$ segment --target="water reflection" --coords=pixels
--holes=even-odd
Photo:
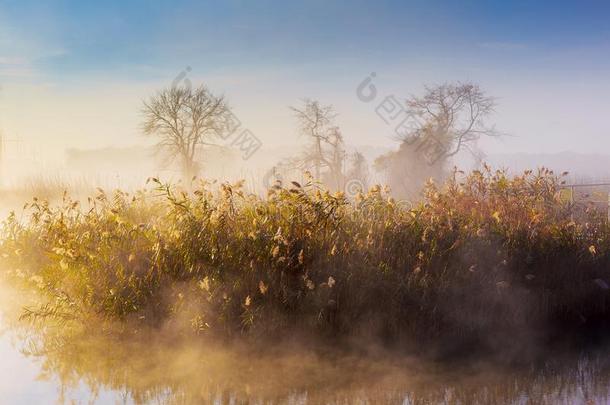
[[[48,392],[44,402],[68,403],[75,400],[84,403],[195,404],[446,404],[605,403],[610,397],[608,388],[609,364],[604,357],[591,355],[570,359],[556,359],[537,365],[509,369],[482,364],[452,367],[424,363],[410,358],[393,358],[381,356],[374,359],[343,355],[334,357],[303,349],[290,351],[286,349],[266,350],[265,354],[256,354],[244,347],[223,348],[196,341],[154,333],[125,334],[115,331],[100,332],[99,325],[91,324],[81,329],[55,324],[19,330],[18,348],[25,355],[37,361],[40,366],[39,379],[55,385],[57,390]]]
[[[5,332],[0,337],[1,372],[0,403],[102,403],[151,404],[448,404],[505,404],[608,403],[610,399],[610,361],[600,353],[561,357],[545,356],[547,360],[518,367],[499,366],[481,362],[456,365],[439,364],[410,357],[379,353],[358,356],[305,348],[293,342],[282,342],[262,352],[251,347],[210,344],[198,338],[178,336],[168,330],[136,331],[131,327],[123,330],[93,321],[81,326],[50,321],[27,323],[17,319],[16,296],[0,289],[0,307],[5,314],[0,323]]]

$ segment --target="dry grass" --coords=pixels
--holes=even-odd
[[[569,209],[556,198],[560,179],[547,169],[510,178],[503,173],[486,170],[464,176],[458,173],[442,188],[429,183],[422,204],[406,210],[378,186],[349,202],[342,193],[332,194],[313,183],[275,186],[265,199],[243,193],[240,184],[214,186],[205,183],[188,193],[157,181],[154,188],[131,195],[118,191],[110,195],[100,192],[85,208],[67,198],[57,207],[36,199],[28,208],[28,219],[21,221],[13,214],[3,225],[0,252],[7,271],[3,274],[14,282],[35,290],[48,301],[45,307],[31,310],[29,316],[51,316],[78,319],[93,316],[145,325],[163,325],[179,331],[218,336],[274,337],[295,331],[323,337],[367,336],[384,341],[480,341],[491,347],[524,338],[535,328],[580,328],[584,325],[595,325],[608,318],[609,230],[606,220],[593,216],[586,222],[572,222]]]

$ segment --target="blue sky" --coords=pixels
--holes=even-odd
[[[310,63],[328,64],[342,60],[367,61],[374,59],[381,65],[412,56],[417,58],[438,56],[485,61],[491,56],[498,58],[497,63],[507,62],[507,50],[530,56],[534,66],[540,66],[546,60],[541,54],[558,52],[571,48],[607,47],[610,39],[610,2],[467,1],[463,2],[415,1],[310,1],[306,2],[266,1],[129,1],[80,2],[76,1],[26,1],[0,1],[0,19],[7,26],[8,38],[2,40],[2,52],[19,53],[21,41],[48,48],[27,56],[38,69],[54,78],[97,71],[121,70],[138,76],[143,67],[154,69],[173,67],[177,60],[212,69],[238,65],[271,66]],[[589,62],[609,62],[606,54],[603,59]]]
[[[420,92],[423,84],[459,80],[474,80],[499,99],[497,126],[515,137],[486,145],[492,151],[539,151],[544,149],[588,151],[610,146],[610,141],[601,138],[610,131],[602,116],[609,106],[607,96],[610,84],[610,3],[599,1],[510,2],[500,1],[351,1],[313,0],[305,2],[269,1],[39,1],[0,1],[0,127],[31,140],[52,138],[58,147],[140,143],[137,113],[141,100],[173,79],[185,66],[192,66],[191,80],[204,82],[227,96],[236,110],[268,144],[296,141],[293,121],[286,107],[307,96],[336,105],[343,126],[356,143],[393,145],[369,107],[357,104],[353,90],[364,77],[374,70],[384,91],[402,96]],[[579,131],[580,141],[574,141],[574,131]]]

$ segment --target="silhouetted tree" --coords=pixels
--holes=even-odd
[[[308,138],[311,143],[308,147],[304,156],[301,160],[301,169],[308,169],[312,166],[316,179],[325,180],[333,188],[342,188],[344,179],[343,166],[346,156],[343,137],[339,127],[335,125],[335,119],[337,115],[331,105],[323,106],[318,101],[306,99],[302,108],[290,107],[295,114],[301,133]],[[322,173],[325,168],[326,172]]]
[[[455,155],[463,149],[467,149],[474,154],[473,146],[481,136],[497,136],[498,133],[493,126],[487,125],[486,120],[494,111],[495,100],[483,92],[477,84],[459,82],[455,84],[445,84],[434,87],[426,87],[425,94],[421,97],[412,96],[407,102],[407,112],[417,118],[416,123],[412,130],[404,134],[403,141],[412,142],[417,140],[426,141],[426,138],[434,137],[434,142],[439,142],[444,151],[444,159]]]
[[[441,180],[445,173],[448,161],[462,150],[468,150],[478,162],[481,157],[475,145],[482,136],[498,136],[499,132],[485,122],[494,111],[495,100],[483,92],[477,84],[459,82],[454,84],[445,84],[433,87],[425,87],[425,93],[422,97],[413,96],[406,101],[406,113],[408,124],[402,127],[399,149],[379,157],[375,162],[375,167],[388,175],[386,180],[397,195],[412,197],[430,177]]]
[[[159,92],[144,103],[143,112],[144,117],[143,128],[144,133],[159,138],[158,147],[165,151],[171,159],[179,159],[185,176],[189,178],[197,174],[200,168],[196,160],[196,153],[201,146],[216,145],[219,138],[231,129],[227,120],[231,115],[223,96],[215,96],[204,86],[196,88],[172,86]]]

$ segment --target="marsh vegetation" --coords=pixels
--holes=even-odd
[[[404,206],[378,186],[350,201],[343,193],[330,193],[314,182],[273,186],[266,198],[246,194],[238,184],[211,184],[201,181],[188,191],[152,179],[152,187],[133,194],[103,191],[83,204],[66,197],[57,206],[35,199],[22,214],[12,213],[4,224],[0,248],[5,277],[22,287],[35,290],[43,302],[37,307],[28,307],[23,317],[34,319],[51,317],[79,323],[92,317],[105,321],[129,322],[134,328],[170,326],[175,331],[217,338],[279,339],[294,334],[332,342],[363,339],[425,351],[440,349],[451,351],[473,346],[477,351],[505,352],[509,349],[520,350],[555,337],[604,327],[608,312],[608,222],[592,213],[587,220],[573,220],[570,207],[557,198],[561,179],[545,169],[513,177],[489,170],[476,171],[466,176],[458,172],[444,185],[427,184],[425,200],[414,206]]]
[[[66,194],[58,204],[35,199],[20,212],[11,213],[3,224],[0,248],[3,281],[13,293],[10,300],[17,313],[4,319],[5,327],[18,332],[20,350],[41,363],[46,377],[58,380],[61,401],[84,382],[92,399],[104,394],[133,403],[231,403],[235,401],[275,403],[435,403],[518,403],[524,397],[537,404],[607,398],[606,365],[593,351],[583,356],[583,349],[602,345],[608,314],[608,222],[593,212],[586,218],[573,218],[571,207],[558,197],[562,178],[545,169],[513,177],[488,169],[465,174],[457,171],[445,185],[427,184],[424,200],[412,206],[396,200],[378,186],[349,200],[343,193],[332,193],[316,182],[276,184],[265,198],[246,193],[239,184],[219,184],[196,180],[189,188],[152,179],[146,188],[136,193],[99,191],[87,201],[74,201]]]

